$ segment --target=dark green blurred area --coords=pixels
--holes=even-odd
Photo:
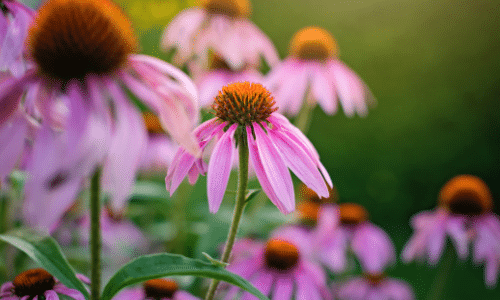
[[[356,202],[366,206],[374,222],[389,232],[399,253],[412,232],[408,223],[411,216],[420,211],[434,208],[437,195],[442,185],[453,176],[466,173],[479,176],[489,185],[496,201],[495,212],[500,213],[500,1],[398,1],[262,0],[253,0],[253,20],[274,42],[282,58],[287,55],[288,42],[294,33],[302,27],[313,25],[322,26],[334,35],[340,48],[341,59],[362,77],[378,100],[378,106],[365,118],[356,117],[349,119],[341,112],[329,117],[316,108],[308,136],[316,147],[338,190],[342,202]],[[138,29],[144,53],[167,59],[166,55],[159,51],[158,43],[166,22],[179,10],[189,5],[194,1],[122,1],[121,5],[131,14]],[[500,299],[500,288],[486,289],[483,278],[484,267],[473,267],[470,260],[455,263],[448,275],[443,299]],[[189,206],[195,205],[198,221],[205,219],[207,242],[189,251],[191,256],[200,256],[201,251],[213,251],[219,238],[213,235],[225,237],[229,220],[223,213],[230,210],[232,195],[227,195],[220,212],[215,216],[209,214],[205,194],[205,180],[200,180],[193,190]],[[405,265],[398,263],[388,274],[407,280],[412,285],[418,299],[426,299],[438,269],[422,264]],[[154,12],[151,18],[140,16],[148,12]],[[229,188],[235,188],[235,181],[230,181]],[[276,208],[269,206],[270,210],[277,212]]]

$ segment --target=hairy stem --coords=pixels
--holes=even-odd
[[[246,202],[245,198],[248,180],[248,163],[249,153],[245,131],[243,131],[240,136],[239,145],[239,173],[238,186],[232,223],[228,235],[221,260],[226,263],[228,262],[235,239]],[[213,279],[211,283],[205,299],[208,300],[213,300],[219,281],[214,279]]]

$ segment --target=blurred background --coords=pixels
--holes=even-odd
[[[313,25],[324,27],[332,33],[340,47],[340,58],[363,78],[377,99],[378,105],[365,117],[346,118],[341,111],[334,116],[326,116],[321,109],[316,108],[308,136],[316,147],[337,188],[341,202],[355,202],[364,205],[369,211],[371,220],[385,229],[393,239],[399,254],[411,234],[409,219],[418,211],[434,209],[440,187],[457,174],[471,174],[481,177],[489,186],[496,201],[495,212],[500,211],[500,1],[449,1],[445,0],[423,1],[370,0],[362,1],[310,0],[252,0],[253,12],[251,18],[274,42],[282,58],[287,56],[289,41],[294,33],[303,27]],[[225,238],[234,196],[228,192],[222,208],[216,216],[208,214],[204,177],[191,189],[185,187],[182,201],[171,201],[164,189],[163,177],[152,180],[142,180],[138,182],[136,195],[131,200],[130,215],[153,236],[168,240],[178,236],[171,224],[172,217],[188,223],[181,246],[173,246],[172,251],[200,258],[201,251],[215,253],[219,242]],[[197,1],[119,0],[120,4],[131,17],[141,41],[142,52],[168,60],[169,56],[159,50],[159,40],[165,26],[181,9],[194,5]],[[470,260],[455,262],[445,282],[446,286],[443,299],[500,299],[500,288],[487,289],[484,284],[482,267],[474,267]],[[413,287],[418,299],[426,299],[439,268],[416,263],[405,265],[399,263],[387,272],[392,276],[407,280]],[[249,208],[241,232],[263,234],[290,217],[285,218],[267,201],[260,200],[264,207],[257,203]],[[36,5],[38,1],[26,1],[27,5]],[[233,177],[228,187],[235,186]],[[145,212],[155,212],[144,218]]]

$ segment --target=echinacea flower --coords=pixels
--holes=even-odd
[[[423,212],[414,216],[411,223],[414,230],[414,234],[407,243],[402,253],[402,259],[407,263],[416,259],[421,260],[427,259],[431,265],[435,265],[439,260],[446,244],[446,238],[448,235],[455,247],[459,258],[464,259],[468,256],[469,242],[473,243],[473,259],[476,264],[485,263],[485,281],[488,286],[493,286],[497,283],[500,266],[500,221],[498,216],[492,212],[493,204],[492,195],[486,183],[476,176],[468,175],[459,175],[448,181],[441,190],[439,196],[439,205],[436,210]]]
[[[216,141],[207,169],[205,162],[200,158],[195,157],[182,148],[177,153],[166,177],[166,188],[172,194],[188,174],[191,185],[195,182],[199,174],[207,174],[207,192],[210,212],[214,213],[218,211],[227,186],[236,147],[249,147],[249,159],[263,190],[280,211],[286,214],[294,210],[295,206],[295,197],[291,178],[288,167],[294,172],[298,178],[312,189],[319,195],[324,197],[328,197],[328,189],[325,180],[332,186],[331,179],[319,160],[319,156],[308,139],[282,115],[275,113],[274,101],[269,92],[260,84],[244,82],[231,84],[223,88],[215,99],[213,106],[215,118],[203,123],[194,131],[202,152],[211,140]]]
[[[38,299],[42,299],[41,296],[48,300],[60,300],[58,293],[64,295],[76,300],[85,300],[84,296],[77,290],[68,288],[61,283],[48,272],[41,268],[37,268],[28,270],[17,275],[12,282],[7,282],[2,285],[0,289],[0,300],[17,300]],[[89,284],[89,279],[82,275],[78,274],[77,277],[83,282]]]
[[[265,78],[255,69],[248,67],[237,70],[232,70],[223,59],[216,55],[215,54],[210,63],[208,70],[204,71],[195,64],[190,70],[199,91],[199,99],[200,107],[209,108],[213,102],[218,93],[223,87],[232,83],[249,81],[247,82],[263,83]]]
[[[289,56],[279,64],[275,66],[267,76],[266,85],[275,94],[276,102],[280,108],[279,112],[291,116],[296,116],[306,101],[311,105],[318,103],[326,113],[331,115],[336,114],[339,101],[346,115],[351,117],[356,113],[361,116],[367,115],[369,106],[374,104],[374,100],[367,87],[356,73],[339,60],[337,44],[329,32],[322,28],[316,27],[306,27],[297,32],[292,39],[289,50]]]
[[[320,265],[310,259],[311,255],[310,241],[307,232],[300,228],[295,227],[279,228],[273,233],[266,243],[256,242],[257,247],[251,247],[252,254],[243,259],[236,258],[226,269],[248,280],[265,295],[275,299],[285,300],[300,299],[331,300],[331,296],[326,285],[326,275]],[[239,291],[239,287],[230,287],[224,299],[234,299]],[[245,291],[241,299],[256,299]]]
[[[184,291],[179,289],[177,282],[172,279],[153,279],[145,282],[142,287],[127,289],[123,290],[113,297],[113,300],[146,300],[150,299],[161,300],[197,300],[200,299]]]
[[[405,281],[391,278],[382,273],[377,273],[373,274],[365,273],[363,276],[351,278],[345,282],[339,284],[337,296],[339,300],[376,300],[380,299],[395,300],[410,300],[415,299],[412,289]]]
[[[21,76],[25,71],[27,67],[23,57],[25,51],[24,43],[30,24],[35,16],[35,12],[21,3],[15,0],[0,0],[0,71],[8,71],[13,75],[17,77]]]
[[[352,203],[343,203],[335,207],[322,208],[319,215],[318,226],[313,234],[317,240],[315,248],[319,260],[323,262],[328,268],[337,273],[347,270],[347,256],[349,251],[352,251],[359,262],[363,270],[370,273],[378,273],[383,271],[386,267],[394,262],[396,257],[394,247],[390,238],[384,230],[368,221],[368,214],[364,207],[360,205]]]
[[[168,25],[162,37],[161,46],[164,50],[175,48],[174,62],[178,65],[183,65],[194,59],[203,69],[208,67],[211,51],[225,60],[233,71],[248,66],[260,66],[262,55],[270,66],[277,63],[279,59],[276,49],[267,36],[248,19],[251,9],[249,0],[202,0],[200,8],[190,8],[182,11]]]
[[[80,153],[93,152],[96,145],[104,150],[104,158],[83,158],[96,161],[94,165],[103,165],[102,183],[105,190],[111,193],[112,207],[116,210],[123,209],[127,197],[132,187],[146,140],[146,130],[139,111],[128,98],[126,90],[137,96],[153,112],[159,117],[162,124],[173,138],[195,156],[199,155],[199,147],[190,131],[198,118],[197,95],[195,86],[187,76],[176,68],[156,58],[135,54],[138,46],[129,21],[120,9],[110,0],[49,0],[41,7],[29,31],[27,42],[28,52],[35,66],[19,78],[0,76],[0,131],[6,126],[10,126],[19,114],[23,114],[40,127],[49,128],[65,139],[66,154],[79,156],[68,151],[75,149]],[[40,174],[37,183],[50,182],[57,177],[56,183],[77,182],[60,176],[58,170],[50,170],[54,172]],[[87,128],[98,122],[105,132],[96,137],[95,142],[82,144],[82,140],[94,138]],[[77,190],[73,189],[57,200],[64,208],[75,197]],[[35,190],[45,194],[56,193],[55,189],[63,185],[39,185]],[[39,132],[35,137],[34,148],[38,148],[37,143],[46,143]],[[67,107],[67,115],[57,113],[59,105]],[[70,169],[70,165],[59,162],[62,171]],[[76,172],[75,177],[84,178],[87,174]],[[34,180],[34,176],[29,176],[33,169],[27,168],[29,179]],[[17,131],[17,135],[25,135],[26,131]],[[0,166],[8,158],[1,157]],[[32,192],[26,192],[34,197],[40,197]],[[66,133],[70,128],[74,131],[71,135]],[[85,145],[93,147],[81,149]]]

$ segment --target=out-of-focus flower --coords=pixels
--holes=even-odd
[[[339,300],[374,300],[378,299],[403,300],[411,300],[415,298],[411,287],[404,281],[387,277],[382,273],[371,274],[367,273],[360,277],[355,277],[350,279],[345,282],[339,284],[337,294]]]
[[[248,66],[259,67],[262,55],[270,66],[277,63],[279,59],[276,49],[267,36],[248,19],[251,9],[249,0],[201,0],[201,8],[189,8],[179,13],[166,28],[161,41],[161,47],[165,50],[176,47],[174,62],[179,65],[183,65],[193,59],[205,70],[209,65],[210,53],[213,52],[224,60],[233,71]]]
[[[9,71],[13,76],[17,77],[22,76],[25,71],[27,66],[24,60],[25,49],[24,44],[28,29],[35,15],[34,11],[23,4],[15,0],[0,0],[0,71]]]
[[[218,210],[224,195],[227,186],[236,146],[249,147],[249,159],[264,191],[272,202],[284,213],[289,213],[295,209],[295,198],[289,167],[297,176],[301,180],[319,195],[325,197],[329,196],[326,181],[332,187],[331,179],[319,160],[319,156],[308,139],[282,115],[275,113],[274,101],[269,92],[260,84],[244,82],[231,84],[223,88],[216,98],[213,107],[215,111],[216,118],[205,122],[195,129],[195,133],[202,151],[213,138],[217,141],[212,153],[208,167],[201,158],[198,159],[181,148],[177,153],[166,177],[166,188],[172,194],[188,174],[190,183],[195,182],[199,174],[208,173],[207,184],[209,208],[210,212],[214,213]]]
[[[29,31],[27,40],[28,50],[35,66],[19,78],[0,76],[0,132],[17,121],[20,115],[43,128],[49,128],[63,138],[66,151],[50,157],[53,163],[67,170],[73,167],[60,161],[57,155],[69,155],[76,159],[69,161],[78,165],[81,160],[103,165],[102,185],[110,193],[113,210],[121,210],[132,187],[146,141],[146,130],[139,111],[127,97],[124,88],[128,89],[147,105],[160,119],[161,123],[173,138],[195,156],[200,155],[200,149],[190,130],[198,119],[197,93],[193,82],[178,69],[156,58],[134,54],[137,49],[137,41],[127,18],[115,4],[107,0],[49,0],[41,7]],[[28,179],[37,183],[26,183],[32,189],[45,194],[56,193],[58,188],[67,186],[59,183],[76,183],[76,177],[85,178],[85,172],[75,171],[72,181],[50,167],[51,172],[42,172],[35,177],[30,175]],[[46,130],[41,129],[34,139],[33,149],[49,147]],[[60,193],[61,198],[57,199],[62,207],[68,207],[78,191],[73,188],[71,192]],[[26,201],[38,201],[40,195],[27,190],[28,197]],[[15,137],[16,142],[25,138],[26,131],[19,129],[15,133],[23,138]],[[90,128],[102,128],[100,135],[90,135]],[[27,168],[28,174],[34,172],[39,163],[34,163]],[[53,219],[58,219],[64,210],[58,210]],[[67,112],[60,113],[60,106],[65,107]],[[1,157],[0,166],[8,158]],[[82,157],[80,153],[87,153],[88,157]],[[46,182],[55,182],[59,184],[42,184]],[[39,157],[45,162],[50,158]],[[67,134],[71,128],[73,134]],[[94,139],[90,143],[85,139]]]
[[[337,98],[341,104],[345,114],[350,117],[356,113],[361,116],[365,116],[368,112],[368,107],[376,102],[366,86],[356,73],[339,60],[337,44],[329,32],[322,28],[316,27],[306,27],[297,32],[290,43],[289,57],[273,68],[266,78],[266,85],[274,94],[281,113],[292,116],[297,115],[306,100],[311,106],[317,102],[327,114],[334,115],[337,111]]]
[[[257,246],[251,247],[253,253],[242,260],[235,257],[235,261],[228,266],[228,270],[245,278],[264,294],[268,296],[272,295],[272,299],[288,300],[293,299],[332,299],[326,285],[326,275],[320,265],[310,260],[311,254],[310,242],[307,232],[300,228],[292,227],[278,229],[266,243],[255,242]],[[239,287],[230,287],[224,299],[234,299],[239,291]],[[248,293],[244,292],[241,299],[257,299]]]
[[[5,282],[0,288],[0,300],[15,300],[38,299],[42,297],[45,299],[56,300],[60,299],[58,294],[66,295],[73,299],[80,300],[85,300],[84,296],[77,290],[68,288],[61,283],[49,273],[43,269],[39,268],[28,270],[17,275],[12,282]],[[82,275],[78,274],[77,277],[84,283],[89,284],[90,280]]]
[[[439,205],[437,209],[420,213],[413,217],[411,224],[414,229],[414,234],[407,243],[402,253],[402,261],[409,262],[416,259],[423,260],[427,257],[430,265],[435,265],[440,259],[446,243],[446,236],[449,236],[455,247],[459,258],[464,259],[468,256],[469,242],[473,243],[473,258],[476,264],[485,263],[485,281],[488,286],[493,286],[497,283],[500,266],[500,221],[497,215],[492,212],[493,202],[491,193],[486,183],[476,176],[468,175],[460,175],[453,178],[444,185],[439,195]]]
[[[195,64],[190,69],[193,75],[194,81],[198,88],[199,92],[200,106],[202,107],[209,108],[212,104],[219,91],[225,86],[233,83],[246,81],[251,82],[260,83],[264,82],[263,76],[256,70],[252,68],[245,68],[238,70],[232,70],[223,59],[215,55],[214,56],[210,63],[208,70],[204,71]]]
[[[178,149],[178,144],[176,143],[165,133],[157,116],[150,112],[144,112],[143,117],[148,133],[147,145],[144,153],[141,158],[141,162],[140,169],[142,173],[161,173],[165,174],[175,155]]]
[[[171,279],[153,279],[145,282],[142,287],[133,288],[124,290],[118,293],[113,299],[116,300],[145,300],[149,299],[162,300],[196,300],[200,299],[192,295],[187,292],[180,290],[177,282]]]
[[[149,245],[149,241],[140,230],[130,221],[123,216],[114,214],[112,210],[108,209],[103,209],[101,212],[101,219],[100,224],[102,240],[103,252],[108,255],[114,262],[121,263],[127,262],[131,258],[136,257],[146,252]],[[89,235],[90,229],[90,217],[87,213],[79,222],[77,230],[80,237],[80,245],[89,245],[90,239]]]
[[[347,255],[349,251],[352,251],[360,263],[363,270],[370,273],[379,273],[384,271],[386,267],[394,262],[396,257],[394,247],[390,238],[384,230],[368,221],[368,212],[360,205],[352,203],[343,203],[336,206],[323,207],[320,212],[317,229],[312,233],[316,240],[316,254],[320,260],[336,273],[345,271],[347,267]]]

